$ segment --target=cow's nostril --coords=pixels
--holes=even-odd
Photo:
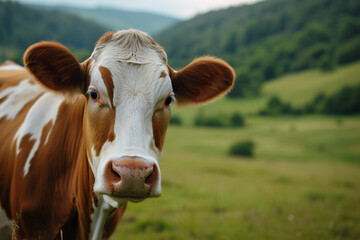
[[[150,187],[153,187],[155,184],[157,180],[158,173],[156,165],[154,164],[151,172],[149,176],[145,179],[145,183],[146,185],[150,185]]]
[[[105,180],[111,184],[116,184],[120,182],[122,178],[120,174],[118,169],[117,169],[115,164],[113,163],[115,162],[110,161],[107,166],[106,172],[105,176],[107,180]]]
[[[113,175],[117,177],[117,179],[118,177],[120,181],[121,180],[121,176],[120,175],[116,170],[116,169],[112,163],[112,169],[111,167]]]

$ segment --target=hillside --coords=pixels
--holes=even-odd
[[[132,28],[136,29],[141,30],[150,34],[154,34],[180,21],[176,18],[168,16],[162,15],[143,12],[129,11],[111,8],[102,7],[92,8],[85,8],[66,6],[58,6],[50,7],[51,6],[29,5],[38,8],[48,10],[57,10],[73,14],[92,21],[96,22],[101,25],[105,27],[109,30],[119,30]]]
[[[95,43],[102,35],[105,31],[105,28],[95,23],[70,14],[61,12],[57,10],[50,10],[48,11],[36,9],[14,2],[0,2],[0,62],[9,59],[22,64],[22,55],[28,46],[39,41],[48,40],[58,41],[70,48],[72,50],[81,50],[92,51]]]
[[[199,108],[187,108],[186,110],[173,107],[172,110],[173,115],[179,117],[184,121],[186,125],[193,125],[195,117],[201,110],[204,115],[229,115],[235,112],[239,112],[248,116],[256,114],[262,109],[264,108],[271,97],[276,96],[280,98],[281,100],[289,103],[296,107],[300,107],[312,101],[319,93],[323,93],[328,96],[333,94],[346,86],[354,86],[360,84],[360,62],[355,63],[340,67],[334,71],[330,72],[325,72],[318,70],[305,70],[298,73],[289,74],[264,83],[262,90],[259,96],[242,99],[222,98],[208,105],[202,106]]]
[[[157,35],[155,39],[166,48],[171,65],[178,68],[183,66],[196,56],[209,54],[221,57],[228,61],[236,70],[238,77],[238,84],[232,93],[237,96],[250,96],[258,94],[262,82],[275,78],[284,74],[311,68],[320,68],[324,70],[330,70],[339,65],[355,61],[360,59],[360,0],[345,0],[341,1],[327,0],[268,0],[251,5],[235,7],[203,14],[184,22],[179,23],[173,27]]]

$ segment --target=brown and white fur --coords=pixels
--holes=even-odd
[[[161,193],[161,174],[158,162],[164,145],[166,131],[170,118],[170,102],[176,100],[177,105],[194,105],[208,102],[224,94],[232,88],[234,80],[234,73],[231,67],[222,60],[211,57],[198,58],[177,73],[168,66],[166,52],[148,36],[140,31],[129,30],[107,33],[98,41],[90,58],[83,63],[79,63],[66,47],[56,42],[40,42],[30,47],[24,54],[24,67],[7,63],[0,66],[0,196],[1,203],[0,214],[0,231],[10,229],[13,239],[106,239],[110,237],[124,212],[128,201],[139,202],[149,197],[158,197]]]

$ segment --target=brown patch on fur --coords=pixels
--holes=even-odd
[[[55,42],[42,42],[33,45],[27,49],[24,55],[24,65],[38,80],[42,84],[48,88],[57,91],[61,91],[64,93],[79,92],[83,93],[87,90],[84,87],[84,73],[81,66],[71,52],[64,46]]]
[[[168,75],[164,72],[162,72],[160,76],[160,78],[164,78]]]
[[[164,145],[167,127],[168,127],[170,120],[171,112],[169,107],[155,112],[152,119],[153,133],[153,135],[156,147],[161,151],[162,151]]]
[[[171,79],[171,80],[175,78],[175,72],[168,64],[167,66],[169,73],[169,75]]]
[[[202,57],[195,60],[188,65],[183,69],[176,73],[168,66],[170,76],[172,80],[172,84],[178,105],[195,104],[207,103],[208,102],[227,93],[233,86],[235,78],[235,74],[232,68],[225,61],[211,57]]]
[[[18,85],[19,83],[25,79],[31,79],[30,82],[31,83],[35,83],[35,82],[32,78],[31,80],[32,77],[30,73],[24,70],[18,69],[14,70],[1,70],[0,73],[0,91],[2,91],[7,88],[10,87]]]
[[[114,85],[111,73],[106,67],[100,66],[99,69],[107,89],[111,104],[112,109],[105,106],[100,107],[94,106],[90,106],[87,111],[87,134],[89,135],[89,139],[93,139],[93,143],[89,143],[88,147],[90,150],[92,145],[93,145],[97,156],[99,155],[102,148],[106,141],[112,142],[116,136],[114,132],[115,116],[115,108],[113,102],[113,97]]]
[[[97,156],[99,156],[101,150],[106,141],[113,141],[115,138],[114,128],[115,120],[115,110],[108,107],[89,106],[87,113],[87,133],[89,137],[93,142],[88,146],[91,150],[91,145],[93,145]]]
[[[82,89],[83,89],[83,93],[86,93],[90,84],[91,80],[90,73],[91,64],[92,60],[93,59],[89,58],[80,64],[83,72],[84,74],[84,79]]]
[[[97,47],[97,46],[110,40],[116,32],[112,31],[113,32],[107,32],[96,42],[95,47]]]
[[[105,67],[101,66],[100,65],[99,70],[103,79],[105,85],[107,89],[108,95],[109,96],[112,108],[114,109],[113,99],[114,85],[111,72]]]
[[[4,97],[0,98],[0,106],[1,104],[1,103],[5,101],[8,97],[10,95],[5,95]]]

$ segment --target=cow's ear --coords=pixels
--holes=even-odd
[[[180,71],[176,72],[169,67],[169,70],[173,88],[178,105],[200,104],[208,102],[227,93],[232,87],[234,83],[235,74],[231,66],[224,61],[213,57],[204,57],[196,59]]]
[[[72,93],[76,92],[83,93],[86,91],[87,87],[86,73],[87,63],[80,64],[69,50],[64,46],[55,42],[40,42],[29,47],[24,54],[24,66],[36,77],[39,82],[48,88],[55,91],[59,91],[63,93]]]

